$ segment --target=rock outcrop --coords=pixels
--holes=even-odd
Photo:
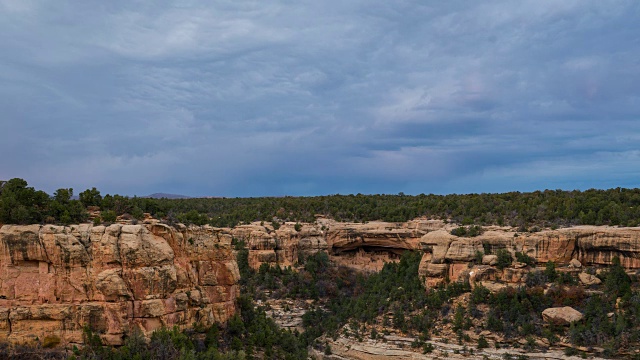
[[[625,268],[632,269],[640,268],[640,228],[625,228],[586,226],[580,226],[555,230],[546,230],[534,233],[518,233],[514,228],[500,227],[487,227],[485,232],[475,238],[460,238],[450,234],[451,226],[443,226],[441,229],[429,232],[420,239],[420,248],[425,250],[420,272],[425,278],[425,284],[430,287],[440,283],[447,277],[453,281],[458,280],[460,276],[468,276],[468,272],[464,271],[464,266],[472,266],[476,262],[485,265],[496,266],[498,258],[494,255],[488,255],[487,252],[495,254],[498,250],[503,249],[509,252],[515,261],[515,253],[519,252],[532,258],[540,265],[553,261],[560,265],[567,265],[577,270],[584,265],[591,266],[606,266],[611,264],[614,257],[618,257]],[[514,283],[525,281],[531,269],[521,264],[514,262],[512,266],[505,268],[497,278],[502,281]],[[585,281],[598,281],[591,278],[587,279],[584,274]],[[434,264],[439,264],[435,272]]]
[[[82,327],[89,326],[101,336],[106,344],[121,345],[124,336],[135,328],[147,335],[161,326],[188,327],[195,323],[207,326],[215,322],[224,322],[235,313],[235,300],[238,295],[239,270],[231,247],[232,236],[209,226],[201,227],[171,226],[156,224],[130,225],[92,226],[88,224],[66,226],[38,225],[21,226],[5,225],[0,227],[0,340],[18,343],[32,343],[54,335],[63,343],[82,343]]]
[[[296,223],[286,223],[276,230],[271,224],[259,223],[253,223],[246,225],[240,225],[232,229],[224,229],[234,238],[245,242],[249,250],[249,264],[253,269],[257,269],[263,264],[286,266],[291,266],[297,263],[299,255],[306,256],[313,254],[319,251],[327,251],[327,245],[324,234],[321,229],[313,224],[296,225]]]
[[[581,272],[578,276],[581,283],[587,286],[593,285],[597,285],[601,283],[601,280],[597,277],[593,275],[583,272]]]
[[[583,314],[576,310],[571,307],[565,306],[567,307],[560,307],[548,308],[543,311],[542,314],[543,319],[547,322],[552,323],[559,325],[568,325],[574,322],[582,320]]]
[[[249,265],[257,270],[262,264],[292,266],[304,257],[324,251],[338,264],[366,271],[380,270],[387,261],[398,261],[404,251],[423,251],[419,273],[429,288],[447,279],[454,281],[462,279],[494,289],[525,281],[534,268],[550,261],[578,273],[583,284],[596,284],[600,279],[579,268],[611,264],[615,255],[627,269],[640,269],[640,228],[623,228],[584,226],[521,234],[508,227],[486,227],[480,236],[464,238],[450,234],[455,225],[436,220],[416,220],[403,223],[372,222],[368,223],[342,223],[320,218],[313,224],[286,223],[275,229],[270,224],[254,223],[228,228],[168,226],[153,220],[140,225],[116,224],[107,227],[85,224],[68,226],[34,225],[0,225],[0,339],[12,342],[33,342],[46,336],[60,337],[61,343],[81,343],[83,326],[89,325],[99,333],[106,344],[119,345],[130,331],[138,329],[147,334],[162,326],[188,327],[195,323],[207,326],[215,322],[225,322],[235,311],[239,273],[232,246],[233,239],[246,241],[249,251]],[[497,251],[505,249],[514,259],[513,265],[498,269]],[[516,253],[528,254],[535,264],[516,263]]]
[[[385,262],[397,260],[405,250],[419,250],[419,239],[429,231],[439,228],[443,224],[438,221],[420,220],[403,223],[372,222],[368,223],[342,223],[321,218],[316,224],[298,224],[291,222],[283,224],[276,230],[271,224],[261,223],[254,223],[224,230],[235,238],[246,242],[249,250],[249,264],[255,270],[265,263],[273,265],[288,266],[296,264],[299,258],[308,256],[319,251],[328,252],[335,262],[362,270],[380,270]]]
[[[403,223],[374,222],[364,223],[342,223],[320,217],[315,224],[284,223],[276,231],[271,224],[259,223],[238,226],[224,231],[248,244],[250,266],[256,270],[263,263],[284,266],[293,266],[302,258],[320,251],[327,252],[335,263],[365,271],[376,271],[381,269],[386,262],[397,261],[404,251],[424,251],[419,273],[430,288],[448,279],[452,281],[470,278],[468,268],[473,265],[497,266],[497,251],[503,249],[509,252],[515,261],[515,254],[519,252],[532,258],[540,267],[551,260],[560,266],[569,265],[575,269],[585,266],[603,266],[610,265],[614,256],[619,258],[623,266],[630,269],[640,268],[640,228],[627,228],[584,226],[541,231],[533,233],[521,233],[514,228],[493,226],[485,227],[483,233],[473,238],[461,237],[450,234],[456,225],[437,220],[418,219]],[[533,268],[515,263],[510,267],[495,272],[483,269],[482,273],[492,273],[491,278],[508,283],[524,282]]]
[[[581,226],[528,233],[519,232],[514,228],[493,226],[485,227],[483,233],[475,237],[460,237],[450,234],[456,225],[437,220],[418,219],[403,223],[374,222],[364,223],[342,223],[320,217],[315,224],[284,223],[276,231],[271,224],[255,223],[239,226],[224,231],[248,244],[250,266],[256,270],[263,263],[284,266],[293,266],[302,258],[320,251],[327,252],[335,263],[364,271],[376,271],[381,269],[386,262],[397,261],[404,251],[420,251],[424,253],[419,272],[428,287],[436,286],[447,279],[454,281],[461,279],[470,279],[469,267],[490,266],[493,270],[482,268],[474,274],[482,274],[477,281],[487,283],[486,274],[490,274],[491,281],[499,281],[513,284],[525,281],[530,272],[550,261],[576,270],[584,266],[609,266],[616,255],[620,260],[622,265],[629,269],[640,269],[640,228],[628,228]],[[503,270],[497,270],[498,258],[495,254],[502,248],[511,254],[515,263]],[[516,253],[521,253],[533,259],[536,264],[532,267],[516,262]]]

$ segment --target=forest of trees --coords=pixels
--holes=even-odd
[[[6,182],[0,182],[0,223],[60,223],[64,224],[86,221],[87,217],[86,206],[97,206],[103,211],[103,221],[112,222],[117,215],[128,214],[135,219],[140,219],[145,212],[169,222],[204,224],[221,227],[256,221],[281,221],[314,222],[317,214],[341,221],[363,222],[377,220],[401,222],[420,217],[441,219],[465,225],[508,225],[522,227],[552,227],[584,224],[599,225],[638,226],[640,219],[640,189],[616,189],[576,191],[548,190],[525,193],[513,192],[498,194],[424,195],[336,195],[301,197],[218,198],[158,199],[102,194],[96,188],[88,189],[78,194],[79,200],[73,200],[73,189],[59,189],[52,196],[28,186],[26,180],[12,179]]]

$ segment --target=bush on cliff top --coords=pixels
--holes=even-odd
[[[640,216],[640,189],[621,189],[574,191],[548,190],[528,193],[512,192],[500,194],[426,195],[337,195],[306,197],[216,198],[171,199],[131,198],[118,195],[101,195],[97,189],[86,190],[80,193],[80,200],[71,200],[55,210],[51,204],[54,200],[45,193],[28,187],[25,180],[14,179],[0,183],[0,223],[32,223],[49,222],[82,221],[86,215],[81,206],[98,206],[103,210],[112,210],[118,215],[142,211],[150,213],[156,217],[195,223],[207,222],[214,226],[234,226],[241,222],[263,221],[270,222],[275,218],[286,221],[305,222],[314,222],[316,213],[341,221],[353,221],[360,222],[378,220],[401,222],[422,216],[454,221],[466,225],[472,224],[487,225],[491,224],[532,227],[580,224],[603,225],[636,225]]]

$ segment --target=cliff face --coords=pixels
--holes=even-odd
[[[224,230],[237,239],[245,241],[249,249],[249,263],[252,268],[257,269],[262,263],[290,266],[296,264],[299,258],[319,252],[328,252],[332,259],[339,264],[356,268],[360,270],[380,270],[385,262],[396,260],[403,251],[420,249],[419,239],[429,231],[438,228],[443,223],[425,220],[402,223],[370,222],[365,224],[359,223],[342,223],[321,218],[316,224],[299,224],[287,223],[274,230],[271,224],[255,223],[248,225],[241,225],[234,228]]]
[[[357,223],[341,223],[321,218],[316,224],[302,224],[295,231],[295,223],[288,223],[275,230],[269,225],[251,224],[225,230],[235,237],[246,241],[249,247],[250,266],[257,269],[263,263],[287,266],[295,264],[301,254],[305,256],[318,251],[326,251],[339,264],[367,271],[380,270],[385,262],[397,260],[402,252],[409,250],[421,250],[425,252],[420,273],[428,278],[427,283],[437,284],[447,276],[454,281],[475,260],[477,252],[495,252],[499,249],[505,249],[513,255],[518,251],[534,258],[540,265],[552,260],[561,266],[575,259],[586,265],[610,265],[614,256],[619,257],[624,267],[631,269],[640,268],[640,228],[626,228],[583,226],[542,231],[534,233],[518,233],[515,228],[499,227],[486,227],[484,234],[471,238],[458,237],[451,234],[451,230],[457,226],[434,220],[416,220],[403,223],[370,222],[365,224]],[[514,269],[494,276],[520,281],[527,270]]]
[[[234,238],[245,241],[249,250],[249,263],[252,268],[257,269],[264,263],[273,265],[277,264],[283,266],[291,266],[297,263],[299,255],[307,256],[315,253],[319,251],[326,251],[328,246],[322,229],[314,224],[307,224],[301,225],[297,231],[295,223],[287,223],[276,230],[269,224],[263,224],[255,223],[248,225],[240,225],[232,229],[224,229],[227,233],[231,234]]]
[[[445,228],[425,234],[420,240],[421,246],[425,251],[420,269],[421,275],[425,276],[427,285],[435,285],[448,276],[451,280],[456,280],[461,276],[469,277],[473,281],[474,277],[489,277],[493,280],[501,280],[505,282],[523,282],[530,269],[514,262],[513,266],[502,271],[497,271],[489,257],[483,260],[486,269],[469,270],[469,263],[473,261],[477,252],[494,252],[503,248],[513,255],[518,251],[535,259],[536,263],[543,264],[551,260],[560,265],[568,265],[573,261],[577,266],[584,265],[606,266],[611,264],[613,257],[619,257],[623,266],[629,269],[640,269],[640,228],[623,228],[588,226],[576,227],[530,233],[517,233],[514,229],[493,227],[475,238],[460,238],[450,234],[450,229]]]
[[[518,262],[503,270],[495,268],[495,257],[484,256],[481,264],[477,264],[477,253],[505,249],[511,253],[522,252],[534,258],[540,265],[553,260],[559,265],[578,264],[568,269],[575,272],[580,265],[608,265],[616,255],[626,268],[640,269],[640,228],[578,227],[519,234],[512,228],[487,227],[484,233],[474,238],[460,238],[449,233],[456,226],[433,220],[416,220],[404,223],[342,223],[320,218],[314,225],[288,223],[275,230],[268,224],[255,223],[228,229],[201,227],[169,226],[161,224],[94,226],[87,224],[67,226],[35,225],[24,226],[8,225],[0,226],[0,341],[31,342],[53,336],[70,343],[82,343],[82,326],[89,325],[99,333],[107,344],[120,345],[125,335],[136,328],[147,334],[162,326],[188,327],[195,323],[208,326],[214,322],[224,322],[235,313],[235,300],[238,295],[239,272],[231,244],[233,238],[244,240],[248,245],[250,266],[257,269],[263,263],[285,266],[295,265],[299,258],[318,252],[327,252],[335,263],[371,272],[381,269],[385,262],[397,261],[403,251],[424,251],[419,271],[428,287],[448,279],[468,278],[472,282],[486,282],[496,286],[524,280],[531,269]]]
[[[235,311],[234,301],[238,294],[239,271],[231,246],[231,236],[211,227],[170,227],[162,224],[94,226],[84,224],[68,226],[34,225],[25,226],[5,225],[0,228],[0,339],[12,342],[31,342],[53,336],[64,342],[82,343],[82,327],[88,324],[99,333],[107,344],[120,345],[125,334],[136,328],[147,334],[162,326],[186,327],[196,323],[207,326],[213,323],[226,321]]]

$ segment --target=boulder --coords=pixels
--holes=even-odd
[[[575,258],[571,260],[569,264],[572,267],[577,268],[581,268],[582,266],[581,262]]]
[[[447,231],[443,229],[440,230],[432,231],[421,237],[420,242],[421,247],[432,254],[431,263],[444,263],[449,247],[451,243],[456,237],[452,235]]]
[[[545,309],[542,313],[543,320],[549,323],[552,323],[560,325],[569,325],[570,323],[579,321],[583,319],[583,314],[576,310],[571,307],[565,306],[567,307],[559,307],[549,308]]]
[[[583,284],[588,286],[591,285],[597,285],[601,283],[601,280],[597,277],[593,275],[589,274],[585,272],[581,272],[578,276],[580,280]]]
[[[484,255],[482,259],[482,264],[484,265],[488,265],[495,266],[497,263],[498,259],[497,255]]]

